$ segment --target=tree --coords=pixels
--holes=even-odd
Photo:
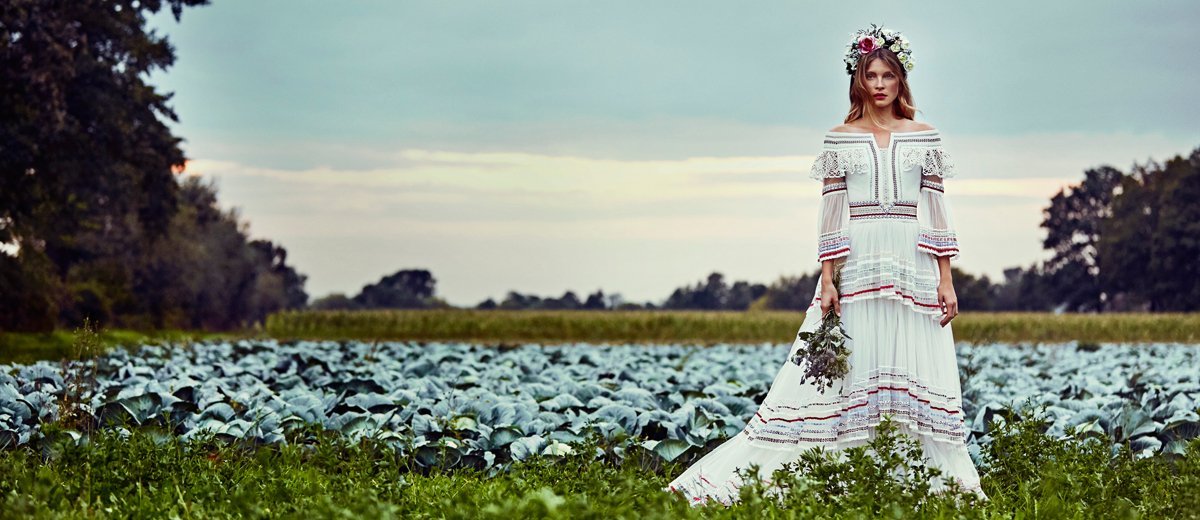
[[[979,278],[964,272],[956,267],[951,267],[951,275],[959,307],[962,311],[986,311],[993,310],[995,306],[994,286],[986,275]]]
[[[607,309],[607,304],[605,296],[602,290],[597,290],[596,292],[589,295],[582,308],[589,310],[603,310]]]
[[[1122,183],[1123,173],[1111,167],[1105,166],[1085,172],[1085,177],[1079,186],[1062,190],[1051,199],[1050,206],[1046,208],[1041,226],[1048,231],[1043,247],[1054,250],[1054,257],[1044,265],[1044,270],[1051,275],[1058,303],[1063,304],[1070,310],[1082,311],[1098,309],[1101,304],[1100,273],[1097,244],[1101,237],[1102,223],[1110,217],[1114,190]]]
[[[9,0],[0,10],[0,170],[0,243],[15,243],[41,250],[58,266],[61,275],[83,254],[72,239],[78,230],[103,226],[111,219],[134,215],[151,236],[162,236],[174,212],[177,189],[172,173],[182,167],[185,160],[178,141],[160,119],[178,119],[166,103],[171,96],[157,92],[143,80],[154,69],[164,70],[174,62],[174,52],[167,39],[145,30],[146,16],[169,5],[178,21],[184,7],[206,4],[206,0],[119,2],[49,0]]]
[[[751,309],[756,310],[789,310],[805,312],[810,306],[814,298],[816,288],[820,275],[819,268],[817,271],[797,277],[781,277],[766,288],[764,294],[752,304]]]
[[[1200,147],[1186,158],[1178,156],[1161,165],[1154,163],[1135,167],[1133,174],[1122,179],[1120,193],[1112,200],[1112,217],[1104,223],[1102,237],[1099,243],[1101,282],[1113,310],[1192,311],[1200,310]]]
[[[721,273],[714,272],[709,275],[706,281],[700,282],[693,287],[684,286],[675,290],[662,305],[663,309],[727,310],[747,310],[751,304],[763,296],[768,292],[768,288],[761,284],[753,284],[743,281],[735,282],[732,287],[725,284],[724,277]]]
[[[364,286],[360,293],[353,298],[354,302],[367,309],[412,309],[427,308],[435,293],[436,281],[428,270],[401,270],[391,275],[383,277],[378,283]]]

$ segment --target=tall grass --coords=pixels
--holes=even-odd
[[[81,354],[93,355],[100,354],[119,346],[197,341],[208,339],[225,339],[237,336],[230,334],[169,330],[144,332],[118,329],[94,331],[90,339],[94,344],[87,353],[81,353],[77,342],[79,331],[58,330],[44,333],[20,333],[0,331],[0,364],[16,363],[21,364],[28,364],[41,360],[80,359]]]
[[[510,342],[679,342],[713,344],[718,343],[784,343],[793,341],[805,315],[796,312],[604,311],[487,311],[465,310],[380,310],[376,311],[291,311],[274,314],[268,318],[265,330],[270,337],[294,339],[327,339]],[[1077,314],[1019,313],[964,313],[953,321],[955,340],[976,343],[1005,342],[1200,342],[1200,314]]]

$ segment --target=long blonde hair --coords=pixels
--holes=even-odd
[[[861,58],[855,71],[851,78],[849,94],[851,106],[844,123],[850,123],[864,117],[868,118],[877,126],[883,127],[876,112],[868,107],[872,97],[871,92],[867,85],[866,73],[872,62],[878,59],[883,61],[899,79],[899,90],[892,106],[895,116],[902,119],[914,120],[916,109],[912,100],[912,95],[906,80],[907,71],[894,53],[886,48],[877,48]]]

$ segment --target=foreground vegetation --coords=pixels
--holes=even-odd
[[[288,445],[258,447],[225,443],[211,436],[186,440],[138,430],[131,435],[97,432],[85,443],[61,435],[58,443],[0,453],[0,509],[6,518],[272,518],[395,517],[416,518],[944,518],[1200,518],[1200,441],[1193,441],[1185,457],[1135,459],[1127,449],[1112,451],[1106,441],[1056,440],[1043,434],[1044,424],[1035,420],[1005,425],[982,454],[983,488],[991,500],[979,503],[970,493],[934,493],[927,486],[930,471],[912,463],[921,456],[915,443],[890,432],[886,423],[870,448],[851,450],[842,462],[810,452],[790,473],[776,472],[773,485],[782,487],[781,501],[764,498],[770,487],[751,478],[742,489],[742,504],[692,509],[684,498],[661,490],[686,464],[664,465],[649,452],[616,465],[592,460],[598,445],[591,438],[566,457],[537,458],[488,475],[465,467],[446,469],[423,467],[412,454],[367,441],[352,444],[343,437],[307,427],[291,433]]]
[[[794,337],[805,315],[793,312],[587,311],[379,310],[373,311],[289,311],[273,314],[267,319],[266,334],[276,338],[435,341],[523,342],[607,342],[770,343],[790,342]],[[1194,343],[1200,340],[1200,314],[1148,314],[965,313],[956,318],[953,325],[956,340],[975,343],[1008,342],[1171,342]]]

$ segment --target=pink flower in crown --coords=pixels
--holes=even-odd
[[[858,48],[861,54],[865,55],[876,49],[876,43],[875,39],[869,36],[866,36],[861,39],[858,44]]]

